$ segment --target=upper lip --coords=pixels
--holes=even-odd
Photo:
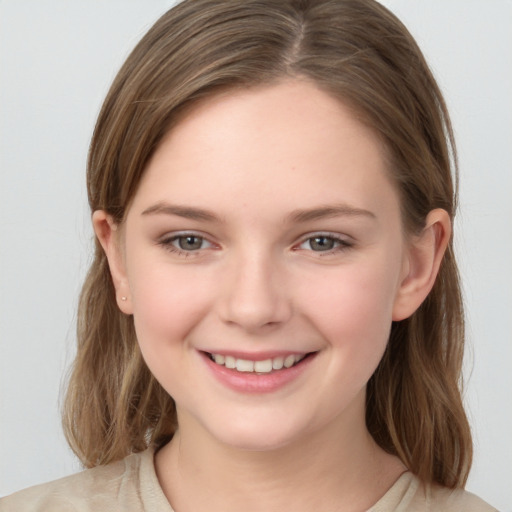
[[[261,361],[269,359],[273,359],[279,357],[286,357],[290,355],[305,355],[312,352],[310,351],[296,350],[298,351],[290,350],[277,350],[253,352],[249,352],[237,350],[229,350],[223,349],[221,350],[213,349],[211,350],[201,350],[203,353],[227,356],[231,356],[237,359],[241,359],[251,361]]]

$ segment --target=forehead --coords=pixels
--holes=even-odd
[[[255,193],[290,209],[306,200],[313,203],[340,202],[360,202],[362,209],[379,202],[379,197],[385,196],[383,187],[392,188],[386,169],[385,152],[379,139],[372,130],[358,120],[350,108],[308,81],[291,80],[268,86],[225,91],[194,106],[164,138],[148,165],[134,202],[145,208],[144,201],[180,200],[177,194],[182,194],[180,201],[216,203],[230,200],[233,205],[247,205]]]

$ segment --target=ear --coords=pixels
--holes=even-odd
[[[451,236],[451,221],[447,212],[442,209],[435,209],[428,214],[424,228],[421,233],[412,239],[407,250],[404,268],[404,275],[395,299],[393,310],[393,320],[398,321],[407,318],[413,314],[425,299],[434,285],[443,257]]]
[[[116,299],[119,309],[124,313],[128,315],[133,313],[129,285],[126,272],[118,225],[114,222],[112,217],[103,210],[98,210],[93,213],[92,217],[93,227],[96,235],[106,255],[116,293]]]

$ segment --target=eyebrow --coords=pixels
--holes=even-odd
[[[199,208],[178,205],[174,205],[160,202],[148,208],[142,212],[142,215],[147,215],[162,214],[173,215],[193,220],[214,222],[220,219],[213,213],[207,210]]]
[[[372,219],[376,219],[376,215],[371,211],[351,206],[347,204],[339,204],[335,205],[327,205],[315,208],[309,209],[296,210],[290,213],[287,217],[290,222],[306,222],[342,216],[355,217],[366,217]]]
[[[376,219],[376,215],[371,211],[344,204],[339,205],[327,205],[309,209],[299,209],[291,212],[286,218],[288,222],[295,223],[301,223],[330,218],[343,216],[354,217],[366,217],[372,219]],[[178,205],[173,205],[168,203],[160,202],[144,210],[141,215],[153,215],[158,214],[173,215],[192,220],[213,222],[220,221],[219,217],[210,211],[200,208]]]

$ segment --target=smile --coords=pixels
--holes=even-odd
[[[306,357],[306,354],[291,354],[286,356],[282,356],[256,361],[238,358],[229,355],[213,354],[209,354],[210,359],[218,365],[223,366],[229,369],[233,369],[239,372],[265,374],[280,370],[284,368],[287,369],[292,367],[301,361]]]
[[[213,375],[220,383],[237,392],[253,394],[275,392],[296,380],[309,368],[319,352],[285,353],[266,353],[254,354],[225,352],[220,354],[216,352],[200,351],[203,358]]]

